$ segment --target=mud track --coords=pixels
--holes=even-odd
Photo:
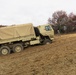
[[[68,34],[66,35],[60,35],[62,36],[58,35],[60,36],[56,35],[55,37],[55,41],[51,44],[47,45],[40,45],[27,48],[23,51],[19,53],[13,53],[9,55],[5,56],[0,56],[0,75],[76,75],[76,34]]]

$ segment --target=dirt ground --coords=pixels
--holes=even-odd
[[[27,48],[23,51],[19,53],[13,53],[6,56],[0,56],[0,75],[76,75],[76,34],[68,34],[66,35],[58,35],[60,36],[56,35],[55,38],[55,39],[53,43],[48,45],[43,45],[35,46]]]

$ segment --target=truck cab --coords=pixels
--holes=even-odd
[[[39,31],[41,39],[42,39],[42,41],[44,44],[48,42],[51,43],[54,39],[54,31],[51,25],[47,24],[45,25],[41,25],[37,27]]]
[[[51,40],[55,39],[54,38],[54,31],[51,25],[47,24],[48,25],[42,25],[38,26],[38,28],[41,34],[45,37],[47,37]]]

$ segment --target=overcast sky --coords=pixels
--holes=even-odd
[[[0,24],[4,25],[19,24],[28,23],[32,23],[37,26],[37,25],[46,24],[49,17],[51,17],[53,13],[54,12],[58,10],[63,10],[67,12],[67,13],[74,12],[76,15],[76,0],[0,0]]]

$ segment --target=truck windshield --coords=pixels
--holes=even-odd
[[[52,30],[51,29],[51,27],[49,26],[45,26],[45,30],[48,31]]]

